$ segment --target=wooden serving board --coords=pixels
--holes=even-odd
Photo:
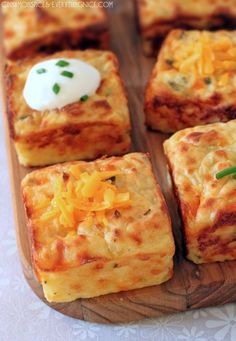
[[[19,251],[24,274],[28,283],[37,296],[52,308],[64,314],[78,319],[102,323],[112,323],[132,321],[149,317],[157,317],[167,313],[175,313],[191,309],[222,304],[236,300],[236,262],[217,263],[198,266],[184,259],[183,244],[181,233],[181,224],[167,169],[166,162],[163,154],[162,143],[168,136],[145,130],[143,112],[143,95],[146,82],[155,60],[143,56],[137,31],[133,1],[129,0],[115,0],[113,9],[109,11],[112,50],[117,54],[120,60],[122,76],[124,80],[128,94],[133,128],[132,134],[133,142],[133,150],[150,152],[156,175],[164,193],[172,218],[177,250],[176,253],[174,275],[172,279],[161,285],[88,299],[80,299],[71,303],[51,304],[45,301],[41,287],[35,278],[32,269],[30,250],[30,246],[23,205],[21,200],[20,185],[21,180],[29,170],[22,167],[18,163],[12,142],[10,141],[5,112],[4,116],[7,145],[11,175],[14,206],[16,222],[16,233]]]

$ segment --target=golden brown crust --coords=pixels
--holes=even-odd
[[[159,54],[158,59],[152,73],[146,88],[145,99],[145,104],[146,122],[149,127],[155,130],[159,130],[165,132],[174,132],[178,130],[193,126],[216,122],[220,121],[225,122],[236,118],[236,109],[234,83],[234,79],[235,71],[234,67],[225,71],[228,78],[228,83],[220,84],[223,73],[222,67],[222,73],[200,74],[191,69],[187,71],[183,71],[175,66],[174,58],[178,51],[173,52],[173,48],[179,43],[178,47],[184,50],[186,43],[192,41],[194,46],[195,39],[200,39],[205,33],[214,43],[223,39],[229,39],[233,48],[235,45],[234,40],[236,32],[221,31],[209,33],[196,31],[173,30],[168,36],[165,41]],[[194,49],[192,53],[189,58],[195,58]],[[207,44],[203,45],[203,47],[208,47]]]
[[[124,86],[119,74],[119,65],[116,56],[110,52],[91,50],[84,51],[64,51],[48,56],[39,56],[14,62],[9,62],[5,69],[7,101],[7,111],[11,135],[15,142],[21,163],[28,165],[44,165],[62,161],[67,161],[75,159],[93,159],[104,154],[109,155],[123,154],[130,148],[130,140],[129,136],[130,124],[126,93],[125,94]],[[25,80],[30,69],[36,63],[49,58],[78,58],[90,63],[98,69],[102,78],[100,86],[95,95],[91,96],[86,102],[76,102],[66,106],[59,110],[53,110],[42,112],[35,111],[28,107],[22,95]],[[40,160],[36,160],[39,152],[42,156]]]
[[[164,0],[136,0],[139,26],[143,40],[144,50],[147,55],[154,55],[160,45],[160,41],[173,29],[177,28],[188,29],[217,29],[224,28],[231,29],[236,27],[236,0],[230,0],[226,2],[222,0],[217,0],[213,1],[209,0],[202,0],[198,1],[190,0]]]
[[[20,6],[16,7],[3,7],[4,21],[4,45],[7,58],[16,59],[23,58],[34,54],[43,53],[50,53],[65,49],[72,49],[99,48],[104,49],[108,48],[109,37],[107,16],[105,10],[99,7],[85,9],[79,6],[73,8],[69,6],[70,1],[65,1],[64,4],[68,3],[68,7],[63,8],[55,7],[56,1],[43,1],[44,7],[37,6],[33,7]],[[51,4],[48,8],[48,4]]]
[[[236,118],[236,106],[232,104],[230,105],[224,103],[220,95],[216,93],[206,100],[196,99],[182,99],[178,98],[164,90],[161,92],[162,89],[158,89],[158,95],[155,96],[150,100],[148,92],[146,94],[145,108],[144,109],[147,114],[146,117],[146,125],[152,129],[168,133],[174,132],[189,127],[205,124],[214,123],[218,121],[225,122]]]
[[[169,278],[172,274],[174,247],[170,219],[164,199],[159,186],[156,184],[149,160],[145,154],[134,153],[119,157],[105,158],[92,162],[76,162],[57,165],[32,172],[26,176],[22,183],[23,198],[26,210],[32,243],[32,252],[35,270],[40,281],[43,285],[47,299],[55,301],[72,300],[79,297],[91,297],[107,293],[133,289],[139,287],[157,284]],[[119,172],[115,179],[116,186],[130,193],[132,207],[115,209],[106,212],[107,223],[103,226],[94,225],[90,227],[83,227],[82,235],[77,226],[62,227],[55,217],[47,221],[47,229],[45,229],[45,223],[42,219],[42,214],[48,211],[48,207],[41,206],[46,198],[51,198],[55,182],[62,175],[66,183],[71,176],[70,167],[75,165],[80,167],[81,172],[106,171],[118,170]],[[103,286],[99,286],[100,280],[104,279]],[[92,284],[86,279],[92,278]],[[58,283],[64,283],[61,288]],[[57,291],[57,296],[51,293]],[[145,261],[145,270],[142,268]]]
[[[236,183],[232,176],[226,177],[219,180],[215,179],[215,174],[219,171],[230,166],[235,165],[236,137],[235,133],[236,121],[234,120],[227,123],[218,123],[186,129],[178,132],[164,143],[164,147],[173,181],[176,194],[181,212],[187,251],[187,257],[196,263],[230,260],[236,259],[235,243],[236,209],[235,201]]]

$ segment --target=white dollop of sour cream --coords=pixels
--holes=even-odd
[[[101,78],[99,71],[91,65],[78,59],[59,58],[61,59],[52,59],[41,62],[33,66],[29,72],[23,92],[24,98],[29,107],[35,110],[42,111],[55,109],[59,109],[67,105],[78,101],[85,96],[89,96],[94,95],[100,84]]]

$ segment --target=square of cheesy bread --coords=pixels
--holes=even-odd
[[[32,242],[32,253],[35,272],[43,288],[46,299],[51,302],[65,302],[80,298],[92,297],[111,293],[160,284],[172,277],[173,267],[174,243],[172,235],[170,219],[164,199],[158,184],[155,180],[148,157],[141,153],[134,153],[119,157],[114,157],[88,162],[79,161],[56,165],[31,172],[22,181],[23,198]]]
[[[58,0],[32,0],[27,0],[15,6],[11,1],[2,6],[4,24],[3,27],[3,38],[5,51],[7,58],[15,59],[24,58],[36,53],[43,52],[55,52],[59,50],[70,49],[101,48],[108,48],[109,37],[108,36],[108,23],[106,13],[104,8],[93,6],[87,7],[81,5],[81,1],[75,0],[74,4],[69,0],[62,1]]]
[[[157,51],[163,38],[171,30],[175,28],[194,29],[205,29],[234,28],[236,27],[236,0],[230,0],[227,1],[223,0],[160,0],[136,0],[137,4],[137,9],[138,21],[143,43],[143,48],[146,55],[154,55]]]
[[[235,90],[236,80],[236,31],[219,31],[215,32],[203,31],[194,31],[174,30],[169,34],[164,43],[146,89],[145,102],[146,121],[148,126],[155,130],[166,132],[173,132],[188,127],[221,121],[225,122],[232,119],[236,118],[236,94]]]
[[[27,166],[38,166],[79,159],[94,159],[99,156],[123,154],[130,148],[130,121],[127,100],[123,84],[118,71],[118,62],[116,56],[111,52],[91,50],[84,51],[62,51],[46,57],[39,56],[19,61],[9,62],[5,70],[6,80],[7,110],[11,134],[14,141],[20,164]],[[101,78],[100,85],[95,94],[90,96],[84,101],[78,100],[59,109],[39,111],[33,109],[28,106],[23,95],[23,89],[30,69],[36,63],[57,58],[61,59],[66,58],[78,59],[90,64],[99,71]]]
[[[176,133],[164,143],[164,149],[166,154],[181,212],[187,252],[187,257],[195,263],[203,263],[236,259],[236,178],[231,174],[219,177],[222,171],[229,170],[236,165],[236,119],[225,123],[218,123],[186,129]]]

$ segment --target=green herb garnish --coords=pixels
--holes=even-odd
[[[61,71],[61,75],[69,78],[73,78],[74,74],[71,72],[67,71],[63,71],[62,73]]]
[[[174,60],[172,59],[166,59],[165,61],[168,65],[172,66],[174,62]]]
[[[80,101],[84,102],[88,100],[89,96],[87,95],[85,95],[81,97],[80,100]]]
[[[180,91],[181,90],[181,86],[175,82],[171,81],[169,81],[169,85],[176,91]]]
[[[112,90],[113,89],[110,88],[106,89],[105,94],[105,96],[108,96],[112,94]]]
[[[60,86],[56,83],[54,84],[52,89],[55,94],[58,94],[60,90]]]
[[[59,60],[56,64],[57,66],[62,67],[68,66],[70,63],[64,60]]]
[[[46,73],[47,70],[44,68],[39,68],[41,69],[37,69],[36,71],[39,75],[40,74]]]
[[[183,83],[187,84],[188,83],[188,79],[184,76],[182,76],[181,78],[183,82]]]
[[[151,209],[148,209],[144,214],[145,216],[149,214],[151,211]]]
[[[210,77],[208,77],[204,78],[204,80],[205,84],[209,85],[209,84],[213,83],[212,82]]]
[[[23,120],[29,117],[30,116],[27,115],[19,117],[20,120]]]
[[[233,167],[225,168],[225,169],[217,173],[216,174],[215,176],[217,180],[218,180],[224,177],[229,175],[234,174],[233,177],[235,177],[236,175],[236,168],[235,166]]]

